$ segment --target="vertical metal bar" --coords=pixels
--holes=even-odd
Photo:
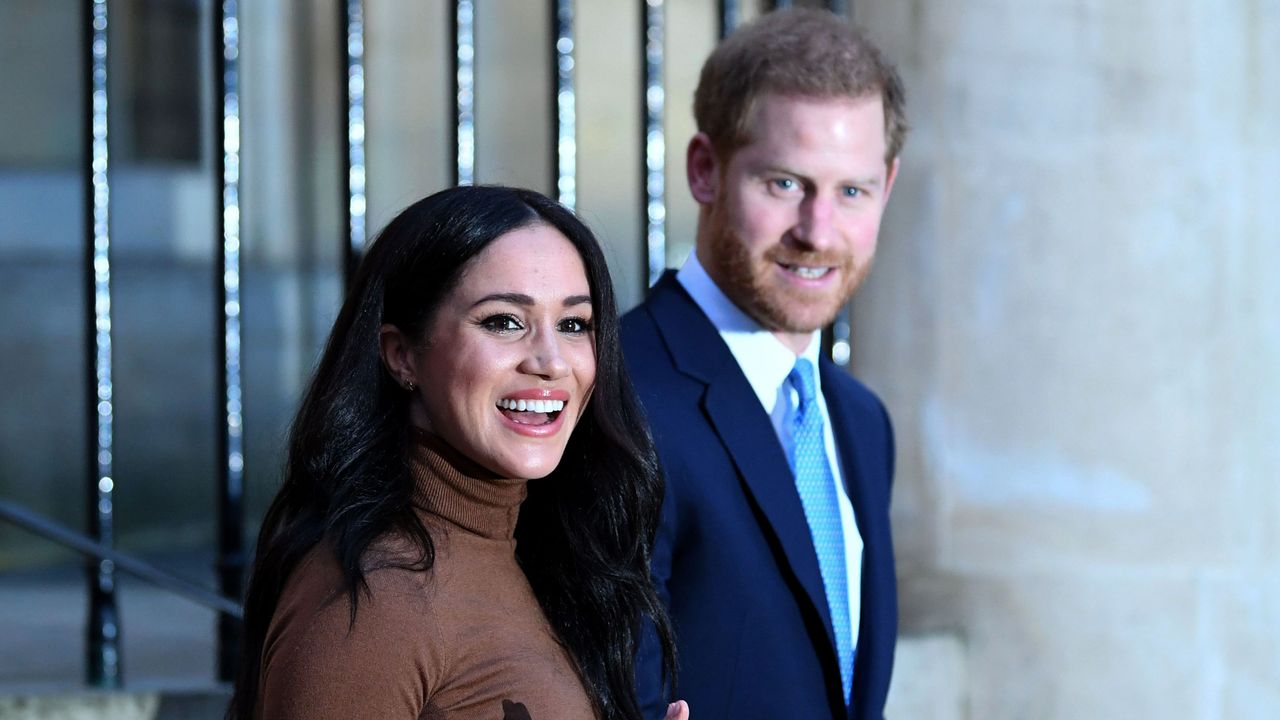
[[[559,202],[572,210],[576,205],[576,96],[575,81],[574,0],[552,0],[554,42],[553,55],[553,72],[555,99],[553,106],[555,134],[554,181]]]
[[[829,349],[829,356],[834,363],[842,367],[847,367],[851,359],[851,305],[847,304],[842,307],[830,328],[829,336],[830,340]]]
[[[740,12],[738,0],[719,0],[718,5],[719,37],[722,39],[729,36],[736,28],[739,22],[739,18]]]
[[[341,17],[342,39],[346,49],[343,67],[347,81],[345,87],[343,127],[347,149],[344,172],[347,236],[344,249],[345,263],[345,278],[349,282],[364,251],[366,242],[366,201],[364,87],[365,89],[363,0],[344,0]]]
[[[663,122],[665,95],[663,80],[664,64],[664,0],[642,0],[644,61],[643,66],[644,139],[642,149],[644,160],[644,176],[643,189],[645,213],[645,231],[647,258],[647,286],[653,286],[666,268],[665,205],[665,132]]]
[[[86,136],[89,167],[86,176],[86,279],[88,287],[86,321],[88,392],[87,418],[89,434],[88,521],[90,535],[109,548],[114,544],[113,413],[110,235],[110,207],[108,120],[108,0],[87,0],[86,6],[89,23],[86,59],[89,76],[86,110],[89,132]],[[115,595],[115,566],[110,560],[98,560],[88,563],[89,611],[87,626],[87,681],[91,686],[118,687],[122,684],[119,614]]]
[[[222,242],[217,286],[221,309],[218,324],[220,330],[218,343],[222,361],[219,368],[220,392],[223,403],[223,421],[219,441],[219,452],[222,469],[219,489],[219,547],[218,570],[221,595],[237,600],[242,597],[244,569],[246,564],[244,541],[244,465],[241,362],[240,243],[240,204],[238,195],[240,174],[239,37],[237,0],[222,0],[219,21],[215,23],[215,68],[219,106],[215,134],[222,151],[215,162],[220,181],[220,209],[217,224]],[[221,680],[233,680],[238,656],[240,628],[237,619],[220,613],[218,629],[218,675]]]
[[[475,150],[474,87],[475,54],[474,31],[474,0],[456,0],[453,13],[453,27],[455,43],[453,58],[453,79],[456,108],[456,121],[454,135],[456,162],[454,177],[454,185],[474,184]]]

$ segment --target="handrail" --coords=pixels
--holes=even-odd
[[[0,518],[90,557],[111,562],[119,569],[162,589],[178,595],[237,619],[243,619],[243,609],[240,604],[189,581],[171,575],[143,561],[104,545],[54,522],[11,501],[0,499]]]

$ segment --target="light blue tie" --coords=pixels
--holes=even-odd
[[[798,361],[787,378],[799,395],[799,405],[793,420],[793,453],[792,464],[796,479],[796,486],[810,530],[824,584],[833,625],[846,703],[850,696],[854,653],[848,600],[848,587],[843,533],[833,475],[825,449],[822,414],[816,402],[816,390],[812,362],[803,358]]]

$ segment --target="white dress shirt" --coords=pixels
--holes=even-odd
[[[763,328],[733,303],[715,283],[700,264],[695,253],[691,253],[676,278],[711,321],[730,350],[770,418],[776,434],[789,458],[795,445],[791,435],[792,419],[798,408],[799,396],[787,379],[799,356],[806,358],[813,364],[817,399],[822,416],[825,450],[835,483],[844,540],[848,601],[852,636],[856,648],[860,614],[861,572],[863,547],[836,448],[819,372],[820,333],[814,332],[805,351],[798,356],[773,334]]]

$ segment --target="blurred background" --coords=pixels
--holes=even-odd
[[[833,5],[863,24],[905,76],[911,130],[873,271],[849,311],[850,369],[883,396],[895,420],[899,453],[893,512],[903,616],[890,719],[1269,718],[1280,716],[1280,144],[1280,1],[854,0]],[[215,65],[224,7],[210,0],[107,0],[112,457],[113,544],[171,573],[216,588],[219,489],[226,463],[223,373],[222,97]],[[555,24],[549,0],[475,0],[473,19],[474,182],[517,184],[568,197],[605,243],[623,305],[641,300],[651,264],[679,267],[690,250],[696,213],[682,173],[696,76],[725,19],[746,21],[774,5],[750,0],[577,0],[572,9],[573,143],[558,143]],[[93,384],[90,164],[90,3],[74,0],[0,1],[0,498],[86,534],[99,478]],[[279,481],[286,428],[340,302],[349,237],[347,3],[334,0],[240,0],[238,9],[239,297],[246,544]],[[88,600],[83,562],[70,549],[0,521],[0,718],[87,703],[104,717],[175,717],[187,695],[218,692],[215,612],[118,574],[123,693],[85,696]],[[410,201],[451,184],[458,170],[455,3],[450,0],[362,1],[363,215],[369,235]],[[660,64],[657,89],[645,87],[646,37]]]

